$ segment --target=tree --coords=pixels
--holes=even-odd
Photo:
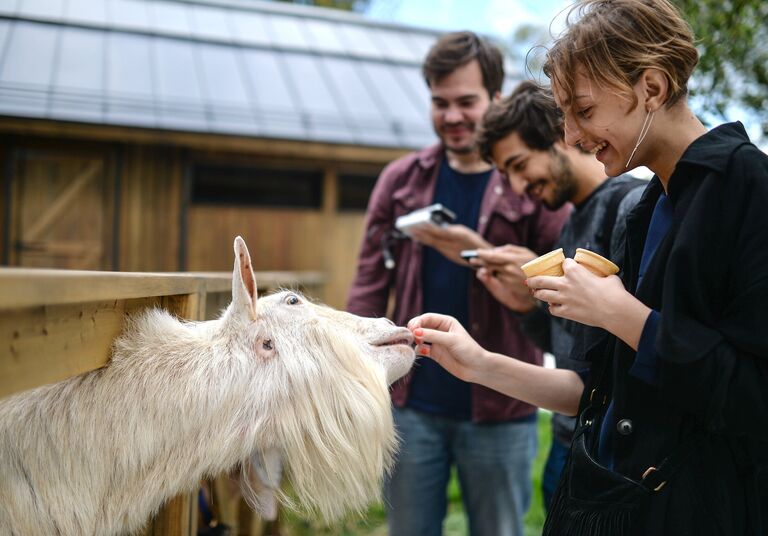
[[[741,107],[761,123],[763,136],[768,138],[768,3],[764,0],[672,0],[680,9],[683,15],[692,27],[700,54],[700,60],[691,84],[692,94],[704,111],[720,118],[727,118],[730,110]]]
[[[693,108],[708,123],[737,119],[761,126],[763,139],[768,139],[768,0],[671,0],[679,9],[692,28],[700,55],[700,60],[690,83]],[[544,82],[541,67],[546,49],[552,38],[546,26],[526,25],[519,27],[508,42],[513,60],[524,62],[528,75]]]
[[[349,11],[364,12],[370,0],[275,0],[281,2],[290,3],[337,9]]]

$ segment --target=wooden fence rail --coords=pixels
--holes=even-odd
[[[203,320],[213,318],[229,303],[231,295],[231,273],[127,273],[15,268],[0,268],[0,398],[98,368],[108,361],[113,340],[122,330],[126,317],[134,311],[158,305],[187,320]],[[145,531],[146,536],[192,536],[196,534],[197,508],[195,496],[179,496],[168,503]],[[303,289],[310,296],[317,295],[323,284],[323,276],[317,272],[258,272],[256,276],[260,294],[282,287]]]

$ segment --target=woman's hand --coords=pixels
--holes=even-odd
[[[548,303],[551,314],[587,325],[603,328],[620,338],[636,350],[647,317],[651,310],[627,291],[618,276],[599,277],[571,259],[566,259],[563,264],[564,275],[560,277],[546,276],[539,276],[528,279],[527,283],[534,297]]]
[[[506,395],[538,406],[569,415],[575,415],[584,386],[580,377],[574,371],[563,369],[550,369],[503,355],[486,351],[475,342],[457,320],[449,316],[432,313],[428,313],[411,319],[408,325],[420,347],[429,342],[428,351],[417,348],[417,354],[424,355],[434,360],[450,373],[462,380],[483,385]]]
[[[453,375],[463,380],[472,382],[476,380],[482,368],[485,351],[467,332],[461,324],[453,317],[434,313],[426,313],[410,320],[407,327],[413,332],[417,345],[417,354],[431,358]]]

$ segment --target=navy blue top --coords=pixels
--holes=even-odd
[[[470,278],[474,277],[471,269],[453,262],[431,247],[424,247],[422,268],[423,302],[424,311],[446,314],[455,317],[463,326],[468,327],[469,319],[469,292]],[[441,416],[467,420],[471,418],[471,395],[470,384],[451,375],[431,359],[420,359],[415,367],[407,406],[418,410]],[[444,158],[440,168],[432,203],[441,203],[456,214],[456,223],[476,230],[482,200],[492,171],[473,174],[465,174],[453,170]]]
[[[640,338],[634,363],[629,372],[633,376],[655,386],[658,382],[658,375],[657,356],[655,348],[656,335],[660,318],[660,312],[652,310],[647,318]],[[656,251],[671,227],[673,219],[673,209],[671,203],[666,195],[661,194],[656,204],[652,214],[639,267],[637,288],[641,283],[646,269]],[[614,432],[612,425],[613,421],[613,402],[610,403],[601,426],[598,447],[598,459],[605,467],[613,467],[612,443],[611,439]]]

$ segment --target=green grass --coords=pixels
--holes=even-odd
[[[281,522],[281,535],[290,536],[387,536],[386,515],[383,505],[377,504],[372,506],[362,518],[354,518],[329,526],[325,526],[292,513],[286,513]],[[539,450],[533,466],[532,477],[533,494],[531,506],[525,518],[525,536],[540,536],[545,518],[541,493],[541,477],[551,441],[551,413],[539,411],[538,418]],[[457,479],[454,473],[449,484],[448,494],[449,502],[448,513],[444,526],[444,536],[467,536],[468,530]]]

